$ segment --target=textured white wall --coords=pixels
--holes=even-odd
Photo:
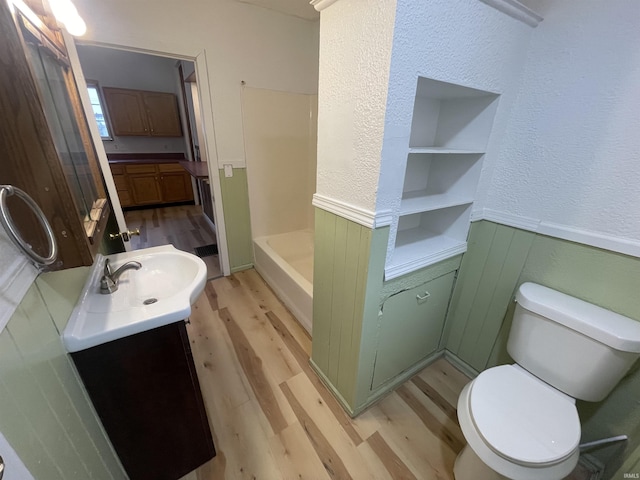
[[[476,204],[482,204],[498,152],[500,141],[507,124],[509,111],[515,98],[531,33],[533,28],[510,17],[477,0],[436,0],[425,2],[414,0],[398,0],[386,113],[379,187],[376,207],[378,211],[388,209],[398,212],[406,164],[417,79],[420,76],[501,94],[499,104],[485,158],[476,198]],[[395,237],[396,222],[392,226],[391,243]],[[394,246],[390,243],[388,254]]]
[[[76,45],[85,79],[98,81],[101,87],[113,87],[165,92],[172,93],[177,96],[179,101],[181,94],[178,90],[176,59],[112,49],[88,45]],[[153,152],[181,152],[186,154],[185,138],[166,137],[162,138],[146,137],[130,137],[124,136],[103,142],[106,151],[110,153]]]
[[[519,87],[519,94],[506,130],[485,204],[487,208],[513,215],[527,217],[557,225],[625,239],[640,240],[640,27],[640,3],[635,0],[616,0],[612,2],[564,0],[550,4],[544,20],[534,32],[524,74]]]
[[[112,0],[103,3],[90,0],[78,0],[74,3],[87,23],[88,31],[83,40],[163,52],[180,56],[194,57],[205,51],[209,81],[209,85],[199,87],[210,89],[219,162],[244,160],[244,152],[241,115],[241,79],[249,86],[302,93],[316,93],[318,65],[318,22],[309,21],[240,2],[221,0],[166,0],[146,1]]]
[[[392,0],[361,0],[355,1],[341,0],[321,12],[320,32],[321,44],[320,55],[318,119],[318,142],[317,193],[330,198],[371,212],[375,211],[383,133],[396,2]]]

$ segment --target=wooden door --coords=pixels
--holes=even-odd
[[[169,93],[153,92],[142,92],[150,129],[150,135],[154,136],[171,137],[182,137],[182,132],[179,114],[175,95]]]
[[[105,87],[103,90],[112,126],[113,134],[117,136],[146,136],[150,135],[150,131],[148,123],[145,105],[142,93],[134,90],[110,88]]]

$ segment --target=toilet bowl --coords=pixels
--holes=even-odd
[[[456,479],[493,480],[499,479],[540,480],[562,479],[574,469],[579,458],[580,423],[574,399],[554,389],[516,365],[503,365],[483,372],[474,380],[465,386],[458,400],[458,415],[461,428],[468,443],[467,452],[461,453],[456,462],[454,473]]]
[[[640,322],[537,284],[526,283],[520,286],[516,295],[516,306],[507,346],[508,352],[517,364],[499,366],[483,371],[462,390],[458,400],[458,419],[467,443],[457,458],[454,467],[455,480],[561,480],[572,472],[578,462],[581,426],[574,400],[602,401],[640,356]]]

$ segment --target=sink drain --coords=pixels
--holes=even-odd
[[[150,305],[155,303],[159,300],[156,298],[150,298],[143,301],[144,306],[145,305]]]

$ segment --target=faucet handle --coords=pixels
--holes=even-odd
[[[112,274],[110,266],[110,261],[108,258],[105,260],[104,269],[104,276],[110,277]]]

